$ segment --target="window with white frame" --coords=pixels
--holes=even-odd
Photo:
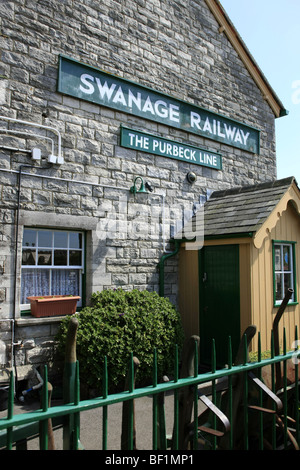
[[[24,228],[22,248],[21,299],[21,309],[24,310],[30,306],[27,297],[32,296],[55,295],[78,295],[82,298],[82,276],[84,269],[84,233],[79,231],[68,231]],[[80,298],[78,306],[82,303]]]
[[[295,266],[294,262],[295,258],[295,253],[294,248],[295,244],[291,242],[278,242],[274,241],[273,244],[274,284],[274,301],[275,305],[280,305],[285,296],[287,289],[291,288],[294,292],[289,302],[296,302],[295,289]]]

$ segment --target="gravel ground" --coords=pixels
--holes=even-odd
[[[97,409],[88,410],[80,413],[80,441],[85,450],[102,450],[102,408],[95,408]],[[144,397],[135,400],[136,439],[137,450],[151,450],[152,446],[152,397]],[[122,404],[116,404],[108,406],[108,429],[107,444],[108,450],[120,450],[121,446],[122,410]],[[172,435],[173,423],[173,411],[174,407],[173,394],[165,397],[166,435]],[[37,401],[32,403],[23,405],[19,404],[15,405],[14,414],[23,413],[36,410],[40,407]],[[54,431],[55,450],[63,450],[62,429],[58,429]],[[28,442],[28,450],[39,450],[39,443],[38,439],[33,439]],[[6,417],[8,411],[1,411],[0,418]],[[51,406],[56,406],[61,403],[54,400]]]

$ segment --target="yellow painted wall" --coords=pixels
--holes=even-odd
[[[193,335],[199,335],[199,285],[198,262],[198,250],[186,250],[184,245],[182,246],[179,253],[179,310],[181,314],[183,328],[187,339]]]
[[[273,271],[272,248],[272,240],[282,241],[297,242],[295,247],[296,263],[296,274],[298,301],[299,299],[300,273],[300,220],[291,203],[287,207],[280,217],[275,214],[278,218],[277,223],[265,239],[260,249],[255,248],[252,244],[251,251],[251,263],[252,267],[251,274],[252,304],[252,315],[253,322],[261,333],[262,350],[266,350],[270,349],[271,341],[271,332],[274,319],[279,307],[274,307],[273,302]],[[287,349],[290,349],[294,339],[295,325],[298,325],[299,330],[300,310],[299,305],[291,305],[286,308],[284,315],[279,325],[281,333],[286,328]],[[280,339],[282,344],[282,334],[280,334]]]
[[[251,318],[251,277],[250,254],[250,243],[240,244],[239,254],[240,266],[240,310],[241,314],[240,318],[241,336],[248,326],[252,325]]]

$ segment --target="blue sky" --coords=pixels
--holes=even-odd
[[[295,176],[300,186],[300,29],[299,25],[300,15],[300,0],[219,0],[265,76],[285,107],[290,112],[288,116],[276,119],[277,175],[278,179],[290,176]]]

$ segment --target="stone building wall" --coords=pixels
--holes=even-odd
[[[225,35],[221,33],[217,22],[204,1],[136,0],[73,1],[31,0],[1,1],[0,38],[0,116],[33,123],[36,127],[0,118],[0,213],[1,221],[0,244],[0,311],[2,340],[9,343],[10,325],[2,320],[14,319],[16,341],[23,341],[17,355],[20,363],[33,362],[31,350],[52,341],[57,324],[55,320],[40,320],[20,316],[20,258],[23,226],[80,229],[86,231],[86,302],[94,291],[115,287],[159,290],[159,276],[157,265],[163,253],[174,248],[168,241],[180,225],[182,213],[191,214],[208,191],[276,179],[274,114]],[[60,54],[94,67],[256,128],[260,131],[260,153],[254,154],[169,126],[62,94],[57,91],[58,67]],[[222,171],[125,148],[120,145],[120,129],[122,125],[222,154]],[[173,257],[165,265],[164,292],[175,304],[177,299],[177,258]],[[61,135],[61,145],[64,163],[60,165],[46,163],[51,150],[50,138],[57,144],[56,135],[44,127],[56,128]],[[152,194],[131,195],[129,190],[138,175],[154,187]],[[42,161],[33,161],[30,154],[15,149],[42,148]],[[192,184],[188,183],[186,175],[192,170],[198,179]],[[22,170],[20,194],[17,188]],[[27,132],[40,134],[41,138],[34,137]],[[15,267],[16,246],[18,255]],[[17,215],[20,223],[16,229]]]

